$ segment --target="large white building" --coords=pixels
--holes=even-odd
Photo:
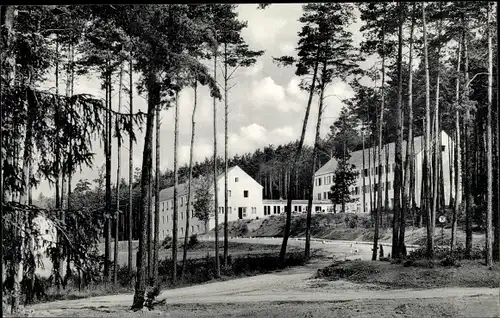
[[[228,169],[228,221],[234,221],[240,219],[254,219],[264,217],[264,210],[262,196],[262,186],[238,166]],[[167,236],[172,236],[173,222],[173,187],[160,191],[160,239],[164,239]],[[183,236],[185,229],[185,224],[187,197],[188,191],[187,182],[178,186],[178,235]],[[194,209],[192,204],[191,206],[189,234],[194,234],[203,233],[215,227],[214,213],[212,211],[208,224],[193,216]],[[220,174],[217,179],[218,191],[218,214],[219,224],[224,223],[224,197],[225,181],[224,174]],[[191,194],[192,202],[194,202],[195,193],[195,189],[192,185]],[[213,184],[210,189],[213,194]]]
[[[388,186],[389,207],[392,208],[394,199],[394,193],[393,189],[395,161],[395,143],[388,144],[389,150],[389,165],[386,167],[385,146],[382,152],[382,162],[378,163],[378,154],[374,165],[373,162],[373,149],[364,149],[365,167],[363,171],[363,150],[352,152],[348,163],[355,166],[355,170],[358,174],[356,182],[351,188],[351,198],[355,199],[355,202],[346,204],[346,212],[351,213],[369,213],[371,208],[370,205],[370,191],[373,196],[377,195],[378,183],[378,168],[382,169],[382,205],[384,205],[385,199],[385,187]],[[332,158],[315,173],[315,181],[313,191],[314,200],[328,200],[333,183],[335,170],[337,166],[337,160]],[[450,147],[452,144],[450,139],[446,133],[442,130],[441,135],[441,145],[445,204],[449,204],[450,192],[454,193],[450,185]],[[422,176],[422,164],[424,151],[423,136],[414,138],[415,160],[415,204],[420,207]],[[406,146],[407,142],[403,140],[403,167],[405,160]],[[371,158],[371,162],[369,167],[369,151]],[[363,177],[365,180],[365,186],[363,189]],[[372,185],[370,189],[370,177]],[[340,207],[337,207],[337,211],[340,211]],[[386,182],[386,172],[387,174],[387,185]]]

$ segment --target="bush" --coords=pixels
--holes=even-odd
[[[136,271],[134,270],[129,270],[128,266],[119,266],[118,269],[117,276],[119,284],[124,287],[129,286],[133,285],[132,284],[135,280],[136,275]]]
[[[332,265],[317,271],[316,278],[328,278],[332,280],[347,278],[352,279],[356,281],[363,281],[367,280],[369,276],[378,273],[378,269],[374,267],[371,263],[364,262],[358,260],[352,261],[346,260],[348,261],[340,262],[338,261],[333,263]]]
[[[199,242],[197,235],[198,234],[194,234],[190,236],[188,244],[188,247],[191,248],[198,244]]]

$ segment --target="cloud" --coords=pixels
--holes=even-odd
[[[253,108],[262,109],[276,109],[281,112],[295,112],[301,108],[300,103],[301,99],[303,98],[294,79],[288,84],[287,89],[277,83],[270,77],[266,77],[259,80],[252,81],[251,100]]]
[[[286,126],[278,128],[277,128],[272,131],[272,135],[280,136],[278,137],[284,139],[288,139],[292,140],[295,137],[294,134],[293,128],[290,126]]]
[[[253,123],[250,125],[245,127],[241,127],[240,131],[241,131],[242,136],[244,136],[249,140],[251,140],[255,142],[259,142],[265,140],[266,134],[267,132],[265,128],[255,123]]]
[[[281,54],[286,55],[294,55],[295,51],[295,47],[293,44],[289,43],[283,43],[285,44],[281,44],[279,48],[280,48]]]
[[[259,107],[264,107],[269,106],[273,104],[277,104],[283,101],[285,97],[285,91],[283,87],[279,85],[277,85],[271,77],[265,77],[265,78],[252,82],[252,99],[254,106]]]

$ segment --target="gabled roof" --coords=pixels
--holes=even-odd
[[[173,198],[174,194],[174,187],[172,186],[173,187],[166,188],[160,191],[160,202],[163,201],[168,200]],[[179,197],[188,194],[188,182],[184,182],[186,183],[179,184],[177,189]],[[242,170],[238,165],[231,167],[228,169],[228,173],[234,169],[238,168],[239,169],[246,173],[243,169]],[[194,189],[193,185],[195,185],[198,179],[193,179],[191,189],[191,193],[194,194]],[[224,171],[217,176],[217,181],[218,181],[225,176]],[[249,177],[253,179],[250,175]]]
[[[315,173],[315,176],[318,176],[334,172],[337,166],[337,160],[334,158],[332,158]],[[355,151],[350,154],[351,156],[348,163],[355,165],[356,168],[360,169],[363,165],[363,150],[358,150],[360,151]],[[415,155],[421,152],[423,148],[423,136],[414,137]],[[389,161],[390,163],[394,162],[395,152],[395,143],[388,143],[389,151]],[[372,164],[373,162],[373,148],[369,148],[364,150],[365,160],[365,165],[368,166],[369,151]],[[402,146],[403,150],[403,161],[405,156],[406,150],[407,141],[405,139]],[[385,155],[385,146],[381,155],[383,164],[386,160]],[[376,160],[378,163],[378,152]]]

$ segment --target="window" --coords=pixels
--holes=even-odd
[[[165,232],[166,231],[162,230],[162,235],[163,239],[165,236]]]
[[[228,197],[231,197],[231,190],[228,190]]]
[[[294,212],[297,212],[298,206],[296,205],[292,206],[294,207]]]
[[[298,211],[301,212],[302,212],[302,206],[298,206]]]
[[[315,212],[320,212],[321,211],[321,207],[320,206],[316,206],[315,208]]]
[[[238,182],[239,180],[239,178],[237,177],[235,177],[235,182]]]
[[[165,202],[162,202],[162,213],[165,209]]]
[[[327,198],[327,192],[324,192],[323,195],[323,199],[326,200]]]
[[[45,234],[49,234],[49,230],[47,228],[45,231]]]
[[[252,207],[252,214],[256,214],[256,207]]]
[[[194,226],[191,226],[191,233],[194,233]]]
[[[392,183],[390,180],[388,183],[388,190],[391,190],[392,188]]]
[[[184,233],[183,226],[182,228],[181,226],[180,231],[181,234]]]
[[[445,150],[445,145],[442,145],[441,147],[441,151],[444,152]]]
[[[227,209],[229,210],[228,213],[231,214],[232,212],[232,208],[230,207]]]
[[[247,209],[248,208],[244,207],[242,209],[242,215],[243,217],[247,217]]]
[[[366,177],[368,174],[368,170],[366,167],[363,171],[363,177]]]
[[[318,200],[321,200],[321,193],[318,193]]]
[[[248,191],[249,190],[244,190],[244,197],[247,198],[248,198],[248,194],[249,196]]]
[[[200,227],[201,226],[197,225],[197,230],[198,234],[200,231]]]
[[[184,218],[184,213],[182,212],[180,213],[181,217],[181,220],[185,219]]]
[[[318,186],[321,186],[321,177],[317,179],[318,181]]]
[[[168,215],[166,215],[166,218],[168,224]]]
[[[162,217],[163,221],[163,224],[165,224],[165,216]]]
[[[180,198],[180,206],[183,206],[184,201],[184,197],[182,195]]]

